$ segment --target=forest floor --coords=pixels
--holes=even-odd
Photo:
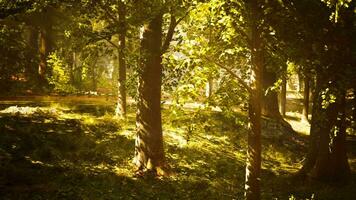
[[[110,99],[98,98],[15,98],[0,101],[0,199],[71,199],[75,200],[120,199],[243,199],[245,164],[245,153],[247,131],[246,124],[247,119],[243,114],[235,113],[226,114],[202,109],[188,110],[165,106],[163,116],[165,148],[167,160],[176,175],[164,178],[147,177],[139,178],[134,176],[132,161],[134,148],[135,130],[135,108],[130,105],[127,119],[118,119],[114,117],[114,103]],[[354,190],[356,186],[356,144],[349,143],[349,159],[353,172],[350,183],[346,185],[326,184],[310,180],[306,181],[295,180],[291,176],[301,167],[306,151],[306,133],[297,134],[291,136],[287,135],[276,138],[263,138],[262,193],[262,199],[314,199],[331,200],[354,199]],[[293,126],[305,127],[297,118],[292,116],[289,120]]]

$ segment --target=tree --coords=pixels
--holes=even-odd
[[[248,113],[251,129],[248,134],[248,144],[246,166],[245,192],[245,196],[247,200],[255,200],[260,199],[260,181],[261,159],[261,108],[262,86],[262,72],[264,63],[263,62],[263,51],[262,53],[263,46],[261,36],[261,30],[257,27],[259,27],[262,19],[261,16],[262,11],[259,1],[254,0],[247,2],[250,32],[251,34],[250,38],[251,42],[250,46],[251,56],[251,66],[255,77],[253,79],[251,86],[252,91],[249,98],[249,102]]]
[[[125,57],[126,39],[126,30],[127,32],[126,23],[126,5],[122,2],[120,2],[119,7],[119,24],[120,28],[119,39],[119,48],[118,52],[119,62],[119,68],[118,89],[118,98],[116,110],[116,116],[120,115],[123,117],[127,116],[126,115],[126,61]]]
[[[167,5],[163,3],[157,5],[153,4],[155,9],[149,14],[149,18],[145,23],[143,27],[143,32],[141,42],[140,60],[139,77],[137,109],[136,119],[137,131],[135,146],[135,154],[134,163],[136,164],[139,174],[146,172],[152,172],[157,175],[162,175],[164,176],[169,174],[168,166],[165,160],[162,130],[161,107],[162,64],[162,55],[168,48],[173,36],[174,30],[177,25],[183,18],[176,20],[175,13],[171,12],[171,19],[164,42],[162,38],[163,35],[162,30],[164,9]]]
[[[304,165],[298,175],[310,175],[316,179],[332,181],[339,180],[346,180],[350,172],[347,160],[345,144],[345,114],[343,106],[345,101],[345,91],[350,88],[353,76],[351,70],[354,62],[352,58],[353,47],[349,45],[353,40],[351,34],[355,31],[352,27],[352,21],[355,17],[352,13],[352,7],[339,12],[338,25],[329,20],[330,11],[324,4],[319,1],[300,1],[285,5],[291,11],[290,15],[295,17],[283,18],[289,20],[289,24],[297,23],[296,29],[291,32],[284,30],[280,27],[275,28],[284,33],[280,38],[285,41],[289,41],[294,46],[295,50],[289,53],[291,59],[303,66],[308,66],[306,71],[316,73],[316,85],[314,90],[309,149]],[[307,42],[298,42],[298,40]]]
[[[159,175],[164,175],[166,166],[163,145],[161,114],[161,80],[162,72],[161,55],[162,33],[162,13],[158,13],[145,25],[141,45],[141,61],[142,65],[139,78],[139,84],[138,88],[139,94],[137,115],[136,119],[137,127],[137,135],[135,149],[135,156],[134,161],[139,170],[153,170]]]

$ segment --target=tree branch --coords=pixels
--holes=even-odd
[[[161,53],[162,51],[162,54],[167,51],[167,50],[169,47],[169,45],[173,37],[174,31],[175,28],[177,24],[178,24],[174,15],[172,13],[171,16],[169,28],[164,42],[162,48]]]
[[[170,43],[173,37],[174,31],[176,26],[188,15],[191,10],[188,10],[182,17],[177,20],[176,20],[175,16],[171,13],[171,16],[169,28],[164,42],[161,50],[162,54],[166,52],[168,50],[169,46]]]
[[[105,15],[109,17],[113,22],[114,23],[118,24],[120,23],[118,19],[114,16],[112,15],[110,10],[106,8],[108,7],[104,5],[100,2],[102,1],[99,1],[98,3],[102,10],[103,9],[105,11]]]
[[[227,67],[224,65],[214,60],[209,59],[211,58],[204,57],[207,61],[211,62],[217,65],[221,68],[225,70],[231,75],[234,77],[235,77],[239,84],[243,86],[243,88],[244,88],[251,94],[253,94],[252,89],[252,88],[248,86],[246,82],[239,76],[228,67]]]

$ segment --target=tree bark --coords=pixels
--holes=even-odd
[[[261,108],[262,86],[262,69],[263,65],[262,54],[262,43],[260,30],[258,28],[260,21],[260,13],[258,10],[258,3],[256,0],[252,0],[248,2],[250,22],[251,38],[250,51],[251,49],[251,64],[253,72],[255,76],[251,85],[252,91],[250,95],[249,104],[249,113],[250,129],[251,129],[248,133],[248,144],[246,166],[245,191],[245,198],[248,200],[260,200],[260,182],[261,160]]]
[[[135,155],[134,162],[138,169],[140,174],[142,172],[150,171],[158,175],[166,175],[166,166],[163,145],[162,125],[161,118],[161,98],[162,66],[161,62],[162,26],[162,14],[158,14],[147,24],[145,24],[142,41],[141,42],[141,68],[139,72],[138,99],[137,105],[138,107],[136,118],[137,130],[137,134],[135,146]]]
[[[209,98],[210,97],[211,97],[213,90],[213,78],[208,78],[206,85],[206,87],[205,96]]]
[[[320,134],[320,142],[319,149],[317,157],[312,176],[316,179],[326,181],[343,181],[348,180],[351,173],[346,152],[346,144],[345,105],[346,104],[345,97],[346,92],[340,92],[343,88],[339,88],[334,92],[339,94],[336,99],[335,103],[331,103],[325,111],[327,116],[322,127]]]
[[[324,181],[335,181],[348,180],[350,173],[350,167],[348,163],[346,152],[346,146],[345,103],[346,105],[345,96],[345,92],[343,88],[339,88],[339,83],[330,81],[317,73],[316,82],[316,87],[313,99],[313,106],[310,136],[309,150],[304,164],[302,168],[298,173],[304,177],[309,174],[316,179]],[[336,97],[335,102],[330,102],[326,108],[322,106],[323,98],[322,90],[328,88]]]
[[[126,37],[126,19],[125,21],[126,13],[126,8],[123,2],[120,4],[119,13],[119,19],[120,27],[122,28],[119,35],[119,48],[118,52],[119,66],[118,90],[118,94],[117,105],[115,114],[118,116],[125,117],[126,115],[126,63],[125,59]]]
[[[351,174],[351,170],[348,161],[346,145],[346,93],[347,92],[343,91],[341,97],[340,102],[338,105],[339,112],[337,118],[336,126],[338,131],[333,139],[332,143],[331,164],[333,171],[333,179],[337,181],[342,180],[348,180]]]
[[[320,121],[323,115],[321,106],[322,100],[319,95],[321,91],[322,87],[322,77],[318,74],[317,73],[315,87],[313,98],[312,116],[311,123],[308,152],[304,163],[301,169],[299,170],[298,175],[303,176],[301,177],[306,177],[309,172],[311,171],[315,164],[317,156],[318,151],[319,133],[321,128],[320,125],[321,125]]]
[[[265,94],[262,99],[262,115],[267,117],[270,118],[279,120],[282,119],[281,113],[279,111],[278,96],[276,91],[269,89],[275,84],[276,80],[276,76],[275,72],[273,72],[269,71],[266,67],[263,67],[263,91],[268,91],[263,93],[265,93]]]
[[[31,51],[31,55],[33,55],[33,57],[37,57],[39,50],[38,40],[39,36],[38,29],[34,27],[29,26],[28,29],[29,32],[28,41],[29,46],[28,47]],[[39,80],[37,79],[38,73],[38,63],[32,62],[31,62],[27,64],[25,68],[25,75],[27,80],[32,84],[36,83]]]
[[[304,93],[303,103],[302,120],[308,121],[309,119],[308,120],[309,110],[309,100],[310,86],[309,88],[310,84],[310,80],[308,75],[306,75],[304,79],[304,88],[303,95]]]
[[[42,84],[46,83],[46,76],[47,64],[48,48],[48,44],[46,30],[42,29],[39,32],[39,50],[40,60],[38,70],[38,76],[40,85],[42,86]]]
[[[281,91],[280,96],[280,106],[281,114],[284,118],[286,115],[286,94],[287,90],[286,92],[287,81],[285,76],[283,76],[282,79]]]

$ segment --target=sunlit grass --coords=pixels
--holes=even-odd
[[[74,197],[78,199],[114,199],[119,196],[123,199],[238,199],[243,198],[243,190],[246,155],[246,117],[240,114],[225,116],[221,112],[186,110],[174,113],[167,109],[163,110],[163,124],[166,158],[175,175],[160,180],[134,178],[134,167],[132,161],[134,153],[134,142],[136,134],[135,119],[135,107],[130,107],[126,119],[115,118],[112,110],[96,112],[99,105],[78,109],[72,104],[51,104],[43,106],[24,106],[13,107],[5,112],[1,111],[0,126],[4,131],[0,136],[0,156],[5,155],[0,168],[15,176],[27,176],[30,180],[20,180],[20,184],[40,184],[50,185],[54,189],[50,193],[31,191],[44,199],[54,196],[59,199],[65,199]],[[266,199],[287,199],[292,193],[287,177],[296,172],[301,166],[301,162],[306,151],[292,139],[287,137],[278,140],[271,139],[263,139],[262,183],[263,195]],[[303,186],[298,186],[294,192],[300,193],[298,197],[309,197],[315,192]],[[14,196],[17,192],[9,191],[9,198]],[[22,156],[26,156],[24,161],[16,161]],[[26,199],[36,199],[31,196],[26,196]],[[350,161],[354,167],[353,157]],[[36,176],[39,172],[43,176]],[[53,177],[48,179],[40,177]],[[0,187],[2,180],[0,175]],[[31,195],[25,192],[24,195]]]

